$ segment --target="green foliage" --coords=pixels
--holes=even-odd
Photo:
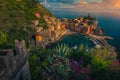
[[[53,80],[67,80],[68,76],[69,78],[69,73],[71,69],[70,70],[69,59],[64,57],[65,56],[62,56],[54,50],[55,51],[51,51],[50,49],[50,51],[45,49],[41,47],[38,47],[31,50],[31,52],[32,54],[29,60],[30,62],[30,67],[32,78],[34,80],[40,80],[38,79],[44,80],[48,80],[46,79]]]
[[[116,58],[115,56],[111,56],[111,53],[110,55],[109,50],[103,47],[104,48],[100,48],[96,49],[94,48],[90,49],[90,54],[94,57],[99,58],[105,60],[112,60]]]
[[[40,18],[39,21],[40,24],[39,25],[43,27],[45,29],[49,28],[48,27],[45,20],[42,18]]]
[[[79,51],[83,51],[85,48],[83,44],[81,44],[79,48]]]
[[[42,16],[46,15],[49,16],[53,16],[49,11],[42,6],[38,0],[0,0],[0,23],[1,21],[0,26],[0,32],[5,32],[5,34],[9,35],[7,36],[8,42],[5,46],[3,44],[2,47],[2,48],[6,48],[4,47],[6,46],[10,46],[10,48],[14,46],[14,40],[17,39],[19,40],[24,39],[26,42],[28,47],[28,35],[30,32],[34,32],[36,30],[31,26],[32,24],[32,20],[36,20],[36,19],[40,20],[40,23],[42,27],[46,29],[47,28],[47,24],[44,20]],[[40,19],[35,16],[36,13],[40,13],[41,18]],[[3,37],[0,38],[5,41],[5,39],[2,39]],[[1,41],[0,44],[4,42],[2,41]]]
[[[58,56],[66,58],[64,57],[66,57],[70,54],[71,50],[68,46],[69,45],[63,44],[58,44],[56,48],[55,49],[56,53],[57,51]]]
[[[116,60],[112,61],[112,63],[110,65],[110,74],[109,79],[112,80],[120,80],[120,75],[119,77],[120,71],[120,61]]]
[[[86,66],[91,63],[92,58],[88,53],[84,52],[73,52],[71,56],[71,59],[73,59],[79,62],[80,60],[80,58],[84,58],[84,62],[83,66]]]
[[[49,66],[46,66],[46,69],[44,69],[46,73],[44,76],[45,80],[49,78],[51,80],[68,80],[69,76],[70,78],[69,74],[71,70],[69,62],[69,59],[65,58],[61,58],[60,56],[55,56],[55,54],[53,58],[53,56],[48,56]]]
[[[119,80],[120,67],[119,69],[120,64],[118,60],[118,62],[112,62],[112,60],[114,60],[110,55],[108,50],[104,48],[98,49],[93,48],[86,51],[86,49],[84,45],[80,45],[79,49],[78,50],[74,50],[67,46],[68,45],[63,44],[59,44],[52,50],[51,50],[40,47],[35,48],[31,50],[32,55],[31,56],[29,60],[30,60],[30,68],[33,80],[67,80],[76,79],[84,80],[88,79],[97,80],[115,80],[118,78]]]
[[[0,32],[0,45],[6,43],[7,39],[7,34],[6,34],[2,32]]]
[[[30,58],[29,60],[30,64],[29,62],[30,66],[30,69],[33,80],[37,80],[37,79],[39,72],[40,68],[36,62],[38,58],[37,55],[33,54]],[[34,75],[34,76],[33,77],[33,75]]]
[[[90,52],[86,52],[86,49],[84,45],[82,43],[77,51],[73,51],[70,56],[70,58],[75,60],[75,61],[79,62],[81,58],[84,58],[84,62],[83,66],[86,66],[91,63],[92,58],[90,54],[88,53]]]
[[[48,51],[42,47],[36,47],[34,48],[30,51],[31,55],[29,59],[30,65],[30,69],[32,77],[32,80],[39,80],[42,76],[41,77],[42,73],[42,69],[49,64],[48,63],[47,61],[46,61],[48,53]]]
[[[110,62],[104,60],[99,58],[93,58],[91,63],[92,69],[92,76],[93,80],[108,80],[109,70],[109,68]]]
[[[0,32],[0,48],[1,50],[4,49],[8,49],[13,47],[9,44],[8,39],[8,35],[4,32]]]
[[[8,41],[10,41],[6,44],[14,46],[14,43],[15,39],[22,40],[24,39],[26,42],[27,47],[29,45],[28,40],[28,32],[23,30],[24,29],[19,29],[13,28],[9,30],[11,31],[7,33],[8,35]]]

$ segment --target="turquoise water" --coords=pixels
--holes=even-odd
[[[88,39],[88,37],[78,34],[74,34],[65,36],[64,37],[61,41],[59,41],[56,43],[52,44],[52,47],[57,45],[58,44],[66,44],[71,47],[77,46],[78,47],[82,44],[86,46],[86,48],[94,47],[94,45],[92,41]]]

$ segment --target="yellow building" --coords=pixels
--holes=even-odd
[[[84,18],[82,17],[81,16],[80,21],[83,21]]]
[[[50,25],[52,23],[49,21],[47,21],[47,24]]]
[[[61,25],[59,21],[57,24],[57,30],[60,30],[61,29]]]
[[[36,35],[36,41],[37,41],[41,42],[43,39],[44,38],[40,35]]]
[[[53,25],[51,25],[50,28],[51,31],[54,31],[55,29]]]

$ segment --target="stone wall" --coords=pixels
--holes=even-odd
[[[18,40],[15,40],[15,50],[11,49],[1,50],[0,53],[0,80],[22,80],[19,78],[22,78],[24,80],[31,80],[29,68],[28,56],[26,52],[25,41],[23,40],[19,42]]]

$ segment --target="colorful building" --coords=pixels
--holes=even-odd
[[[35,16],[38,18],[40,18],[40,13],[35,13]]]
[[[41,42],[43,39],[42,35],[38,35],[40,34],[36,35],[36,41]]]

